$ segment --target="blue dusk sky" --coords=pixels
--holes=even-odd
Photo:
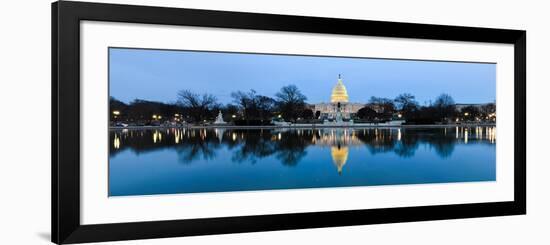
[[[308,97],[307,103],[329,102],[332,89],[337,82],[338,74],[341,74],[351,102],[367,103],[371,96],[394,98],[401,93],[410,93],[416,96],[416,100],[423,105],[432,101],[441,93],[451,94],[456,103],[479,103],[494,102],[496,95],[496,64],[380,59],[327,57],[208,52],[110,48],[109,59],[110,96],[127,103],[137,99],[165,102],[176,102],[178,90],[186,89],[198,93],[210,93],[217,97],[220,102],[226,104],[232,101],[231,92],[239,90],[246,91],[253,89],[259,94],[273,97],[282,86],[294,84]]]

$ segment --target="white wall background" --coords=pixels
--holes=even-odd
[[[224,10],[378,20],[521,29],[527,30],[527,88],[528,206],[528,214],[524,216],[485,218],[347,227],[208,236],[106,243],[111,244],[283,244],[309,243],[328,244],[550,244],[550,162],[547,156],[550,133],[547,123],[550,118],[547,108],[550,78],[548,57],[550,53],[550,30],[546,23],[550,22],[549,8],[545,1],[488,1],[470,0],[452,1],[422,0],[380,1],[374,2],[345,0],[331,1],[307,0],[273,0],[265,1],[243,0],[164,0],[160,1],[144,0],[119,0],[118,3],[127,3]],[[50,19],[50,1],[38,0],[4,1],[0,13],[0,109],[0,163],[3,167],[0,171],[0,214],[1,244],[48,244],[50,235]]]

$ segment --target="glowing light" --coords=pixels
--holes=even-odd
[[[399,117],[397,118],[402,118],[402,115],[400,114],[396,115]]]
[[[120,115],[120,111],[115,110],[116,111],[111,112],[114,113],[112,114],[116,116]]]
[[[121,144],[120,138],[119,138],[117,134],[115,134],[114,141],[113,145],[115,149],[119,149]]]
[[[402,129],[398,128],[397,139],[399,141],[401,141],[401,130]]]
[[[487,136],[488,140],[492,143],[495,143],[496,139],[496,127],[491,127],[493,128],[487,128]]]
[[[333,89],[332,91],[331,98],[331,102],[333,103],[342,102],[347,103],[349,100],[349,96],[348,96],[346,88],[343,83],[341,78],[339,78],[337,83]]]
[[[153,134],[153,142],[156,143],[158,142],[156,141],[160,142],[162,139],[162,135],[159,131],[155,130],[155,132]]]
[[[464,143],[466,143],[467,145],[468,141],[468,129],[466,128],[465,130]]]
[[[466,112],[465,111],[464,116],[468,116],[469,114],[470,113]]]

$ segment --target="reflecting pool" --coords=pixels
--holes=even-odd
[[[221,128],[128,130],[110,130],[109,135],[109,196],[116,196],[209,192],[333,187],[436,183],[483,181],[496,181],[496,127],[395,128],[331,128],[309,129],[227,129]]]

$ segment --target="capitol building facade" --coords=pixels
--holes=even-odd
[[[350,103],[349,98],[346,87],[344,86],[343,81],[339,74],[338,80],[332,91],[330,102],[326,102],[318,103],[313,105],[315,115],[319,115],[318,119],[329,120],[335,120],[344,119],[348,120],[362,108],[366,105],[362,103]]]

